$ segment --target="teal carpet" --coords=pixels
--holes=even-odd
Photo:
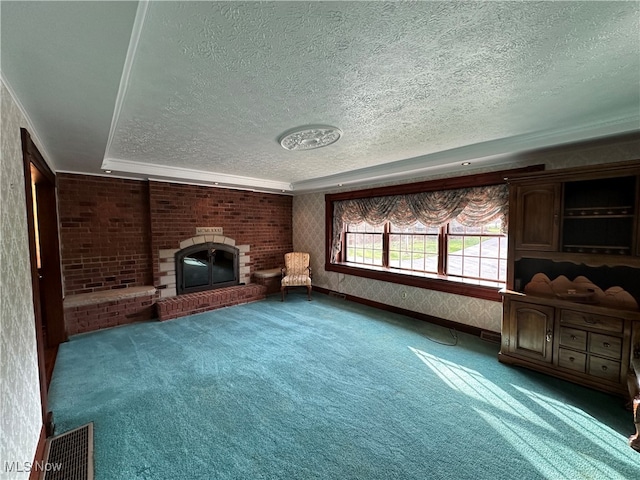
[[[498,346],[461,333],[455,347],[433,342],[454,343],[448,329],[318,294],[309,303],[303,293],[292,292],[283,304],[276,295],[262,301],[161,323],[144,323],[76,336],[60,347],[49,396],[58,433],[94,421],[96,480],[289,479],[640,479],[640,454],[627,447],[627,436],[633,432],[631,417],[620,399],[519,368],[502,365],[497,360]]]

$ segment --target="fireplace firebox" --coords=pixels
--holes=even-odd
[[[176,273],[176,284],[177,294],[190,293],[231,286],[239,285],[239,252],[237,248],[224,244],[210,242],[194,245],[178,251],[175,255]]]

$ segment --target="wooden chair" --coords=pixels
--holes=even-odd
[[[310,257],[309,253],[297,252],[291,252],[284,255],[285,265],[282,269],[281,290],[282,302],[289,287],[304,286],[307,288],[308,300],[311,301],[311,278]]]

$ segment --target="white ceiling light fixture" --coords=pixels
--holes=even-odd
[[[336,127],[325,125],[311,125],[293,129],[286,132],[280,137],[279,142],[282,147],[288,150],[309,150],[328,146],[339,140],[342,135],[342,131]]]

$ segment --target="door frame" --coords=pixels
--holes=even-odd
[[[46,427],[48,435],[52,434],[52,421],[47,402],[48,379],[45,361],[45,348],[57,348],[59,344],[67,340],[67,336],[64,321],[63,296],[60,255],[56,193],[56,177],[43,158],[26,129],[21,128],[27,221],[29,244],[34,312],[43,425]],[[37,227],[40,238],[41,267],[39,272],[37,263],[36,230],[36,221],[34,215],[33,183],[35,187],[38,218]],[[45,317],[47,332],[46,345],[44,337]]]

